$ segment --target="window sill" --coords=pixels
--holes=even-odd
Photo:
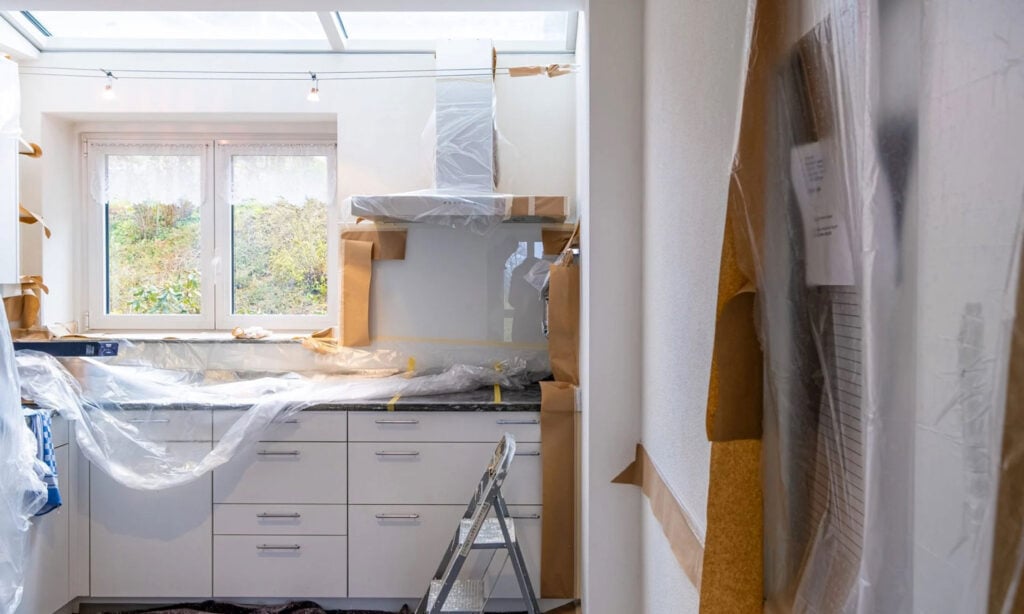
[[[216,343],[236,342],[243,343],[299,343],[302,337],[307,337],[313,332],[291,332],[275,333],[261,339],[237,339],[229,331],[169,331],[125,332],[91,331],[82,335],[92,338],[133,341],[159,341],[163,342]]]

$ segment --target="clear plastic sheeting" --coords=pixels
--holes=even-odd
[[[1004,458],[1020,457],[1024,449],[1003,449],[1009,343],[1017,284],[1024,177],[1019,170],[1024,132],[1024,7],[1018,0],[929,3],[922,0],[794,0],[788,4],[761,3],[751,56],[772,63],[769,76],[749,78],[747,96],[757,95],[764,141],[746,152],[742,144],[735,177],[741,202],[731,202],[739,242],[750,247],[759,291],[759,325],[766,366],[763,454],[766,610],[774,612],[1019,612],[1024,543],[1010,544],[1011,560],[993,564],[993,543],[1021,536],[995,522]],[[1014,578],[1005,594],[989,593],[996,575]],[[781,44],[762,33],[787,30]],[[749,164],[761,155],[763,175]]]
[[[497,385],[507,388],[521,388],[527,381],[525,361],[515,360],[491,367],[459,365],[431,374],[406,373],[382,378],[320,375],[304,376],[297,374],[224,378],[202,371],[105,364],[99,359],[76,359],[66,362],[75,374],[50,355],[25,350],[16,356],[22,396],[43,408],[57,410],[73,424],[78,445],[93,466],[109,474],[114,480],[133,489],[156,490],[185,484],[226,463],[247,446],[256,442],[266,426],[309,408],[371,399],[388,400],[397,396],[422,396],[472,391],[484,386]],[[212,420],[218,420],[218,415],[236,417],[238,408],[244,410],[203,457],[183,456],[164,441],[209,441]]]
[[[15,612],[22,598],[25,566],[27,533],[31,525],[30,519],[47,501],[47,489],[41,478],[41,463],[37,459],[36,441],[26,424],[18,391],[18,375],[15,365],[15,357],[6,315],[0,312],[0,612]]]
[[[505,152],[514,152],[514,147],[502,138],[496,127],[496,107],[494,83],[494,51],[490,40],[450,40],[438,42],[435,110],[424,134],[433,133],[434,186],[428,189],[385,195],[353,195],[347,199],[347,208],[352,217],[384,221],[429,223],[467,230],[484,235],[489,234],[503,222],[515,218],[530,218],[562,222],[567,216],[566,200],[560,197],[540,196],[519,196],[497,192],[499,181],[499,142]],[[491,65],[492,71],[480,69]]]

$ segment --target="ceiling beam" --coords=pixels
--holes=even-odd
[[[0,0],[0,10],[36,10],[117,11],[352,11],[559,11],[580,10],[584,8],[584,0],[287,0],[251,0],[241,3],[236,0],[148,0],[143,3],[136,0]]]
[[[340,52],[345,50],[345,45],[346,41],[335,13],[328,11],[321,11],[316,13],[323,28],[332,50]]]

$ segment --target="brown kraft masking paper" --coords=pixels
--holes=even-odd
[[[649,500],[653,515],[658,521],[680,566],[695,587],[701,587],[704,550],[694,528],[694,524],[660,475],[643,446],[637,443],[634,461],[611,482],[618,484],[632,484],[640,487],[642,492]]]
[[[366,346],[370,344],[369,319],[370,288],[372,272],[371,263],[373,243],[367,241],[343,240],[339,243],[341,247],[342,277],[341,317],[341,344],[350,347]]]
[[[1024,268],[1022,266],[1017,289],[1016,312],[1012,333],[1009,362],[1005,417],[1003,434],[1001,471],[996,512],[995,534],[989,592],[989,612],[1024,612],[1024,520],[1024,437]]]
[[[373,246],[371,256],[372,260],[405,260],[407,237],[407,230],[403,229],[355,228],[343,230],[341,236],[343,240],[349,240],[371,242]]]
[[[550,266],[548,311],[549,327],[548,345],[551,368],[555,380],[579,386],[579,362],[580,288],[580,269],[570,252],[566,252],[560,260]]]
[[[576,596],[576,509],[575,498],[576,476],[576,435],[575,430],[576,386],[563,382],[541,382],[541,446],[543,497],[540,596],[544,598],[572,598]]]
[[[786,0],[760,0],[756,5],[741,112],[739,137],[729,188],[717,297],[715,346],[712,359],[707,408],[707,435],[712,442],[707,520],[700,604],[702,614],[762,613],[763,605],[763,489],[760,467],[763,365],[754,322],[756,296],[748,287],[756,283],[755,265],[763,232],[763,201],[766,190],[770,93],[776,67],[785,50],[788,8]]]

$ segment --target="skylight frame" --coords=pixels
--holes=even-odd
[[[513,40],[493,39],[494,47],[500,53],[535,53],[539,54],[560,53],[575,54],[579,15],[579,11],[537,11],[541,12],[564,13],[566,17],[566,31],[561,40],[541,41]],[[345,40],[346,51],[367,52],[392,52],[433,53],[436,49],[436,42],[429,40],[391,39],[367,39],[353,38],[346,28],[342,11],[334,11],[333,15]],[[490,11],[463,11],[484,13]],[[345,13],[354,13],[362,11],[345,11]]]
[[[320,12],[302,11],[316,15],[324,32],[322,39],[215,39],[211,38],[181,39],[130,38],[114,39],[64,37],[50,33],[44,20],[39,20],[29,11],[0,11],[0,16],[19,32],[29,43],[41,52],[154,52],[301,53],[433,53],[436,49],[436,42],[428,40],[379,40],[351,38],[345,28],[341,11]],[[494,40],[495,49],[501,53],[573,54],[576,50],[579,11],[553,11],[566,13],[566,31],[563,38],[549,41]]]
[[[30,11],[2,11],[0,16],[4,19],[41,52],[232,52],[255,53],[268,52],[325,53],[334,50],[326,32],[321,29],[321,38],[293,39],[169,38],[78,38],[50,34],[44,21],[36,18]],[[319,19],[319,14],[312,11],[303,11]]]

